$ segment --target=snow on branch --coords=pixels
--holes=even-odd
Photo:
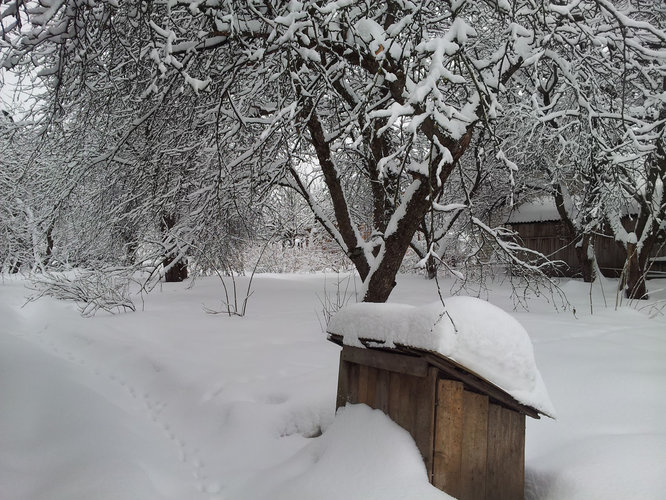
[[[553,266],[558,261],[551,261],[548,257],[537,251],[522,246],[515,241],[516,233],[504,227],[491,228],[476,217],[472,217],[470,222],[489,236],[492,240],[510,261],[513,264],[521,268],[541,274],[547,269]],[[531,257],[531,259],[521,257],[520,254]]]
[[[34,301],[44,296],[48,296],[61,300],[76,302],[83,317],[91,317],[101,310],[113,314],[120,312],[136,311],[136,307],[129,295],[129,286],[133,278],[126,269],[118,268],[99,268],[101,269],[79,270],[68,274],[62,273],[46,273],[32,276],[31,286],[37,293],[27,300]]]

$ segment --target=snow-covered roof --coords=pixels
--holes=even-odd
[[[514,206],[506,222],[510,224],[521,223],[559,221],[561,218],[558,211],[553,197],[549,196],[547,197],[542,197]]]
[[[559,221],[561,218],[556,206],[553,196],[542,196],[514,206],[509,215],[506,222],[510,224]],[[622,216],[637,214],[640,210],[638,203],[632,199],[623,199],[619,198],[616,202],[615,212]],[[565,198],[565,205],[568,213],[575,217],[579,210],[575,204],[580,201],[575,196],[572,198]],[[613,212],[609,206],[606,210]]]
[[[328,333],[340,336],[345,345],[360,347],[373,347],[392,348],[404,346],[432,352],[452,361],[507,393],[518,402],[549,416],[554,416],[554,409],[535,362],[532,343],[525,329],[510,315],[501,309],[485,301],[471,297],[456,296],[444,299],[444,304],[438,302],[418,307],[401,304],[385,304],[363,303],[350,305],[344,308],[332,318],[328,326]]]

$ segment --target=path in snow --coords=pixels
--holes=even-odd
[[[0,408],[0,498],[7,500],[30,498],[73,500],[132,498],[151,499],[169,499],[196,498],[200,496],[191,469],[175,451],[172,441],[177,439],[163,423],[163,434],[150,418],[159,423],[159,406],[146,394],[139,396],[135,390],[112,375],[104,376],[100,371],[88,366],[85,361],[45,340],[37,341],[7,333],[0,331],[0,393],[2,397]],[[137,399],[135,405],[129,398]]]

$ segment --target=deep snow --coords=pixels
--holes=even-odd
[[[334,316],[327,326],[327,331],[341,336],[344,344],[364,348],[363,339],[377,341],[384,347],[392,348],[398,345],[413,347],[438,353],[456,362],[505,391],[521,403],[530,406],[551,417],[556,414],[535,361],[533,347],[527,332],[510,314],[482,299],[466,296],[452,296],[418,307],[401,304],[356,303],[346,306]]]
[[[349,408],[333,420],[339,348],[325,340],[320,319],[324,289],[335,295],[335,280],[317,275],[258,275],[245,319],[204,313],[203,308],[219,308],[221,285],[214,279],[201,279],[189,290],[185,284],[166,284],[145,298],[144,310],[129,314],[81,319],[74,305],[46,298],[24,306],[26,292],[23,281],[7,278],[0,285],[0,496],[3,500],[52,499],[174,499],[329,498],[362,499],[447,498],[427,484],[424,469],[411,438],[382,414],[362,406]],[[660,310],[666,281],[650,281],[653,301],[614,308],[613,282],[604,280],[606,308],[598,284],[593,288],[594,314],[589,314],[589,286],[571,280],[561,285],[576,309],[556,312],[544,297],[529,299],[529,311],[515,310],[507,287],[497,283],[481,296],[512,314],[527,329],[534,345],[536,361],[557,411],[558,419],[528,420],[526,452],[527,499],[663,499],[666,483],[666,321]],[[438,299],[433,283],[415,276],[402,276],[390,300],[417,305]]]

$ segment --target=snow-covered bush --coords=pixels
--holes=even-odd
[[[49,272],[32,276],[30,284],[36,293],[29,298],[30,301],[36,300],[44,296],[50,296],[60,300],[72,301],[77,303],[82,316],[91,317],[101,310],[112,313],[135,311],[136,308],[131,298],[129,288],[133,277],[123,268],[100,268],[98,269],[81,269],[65,273],[59,273]]]

